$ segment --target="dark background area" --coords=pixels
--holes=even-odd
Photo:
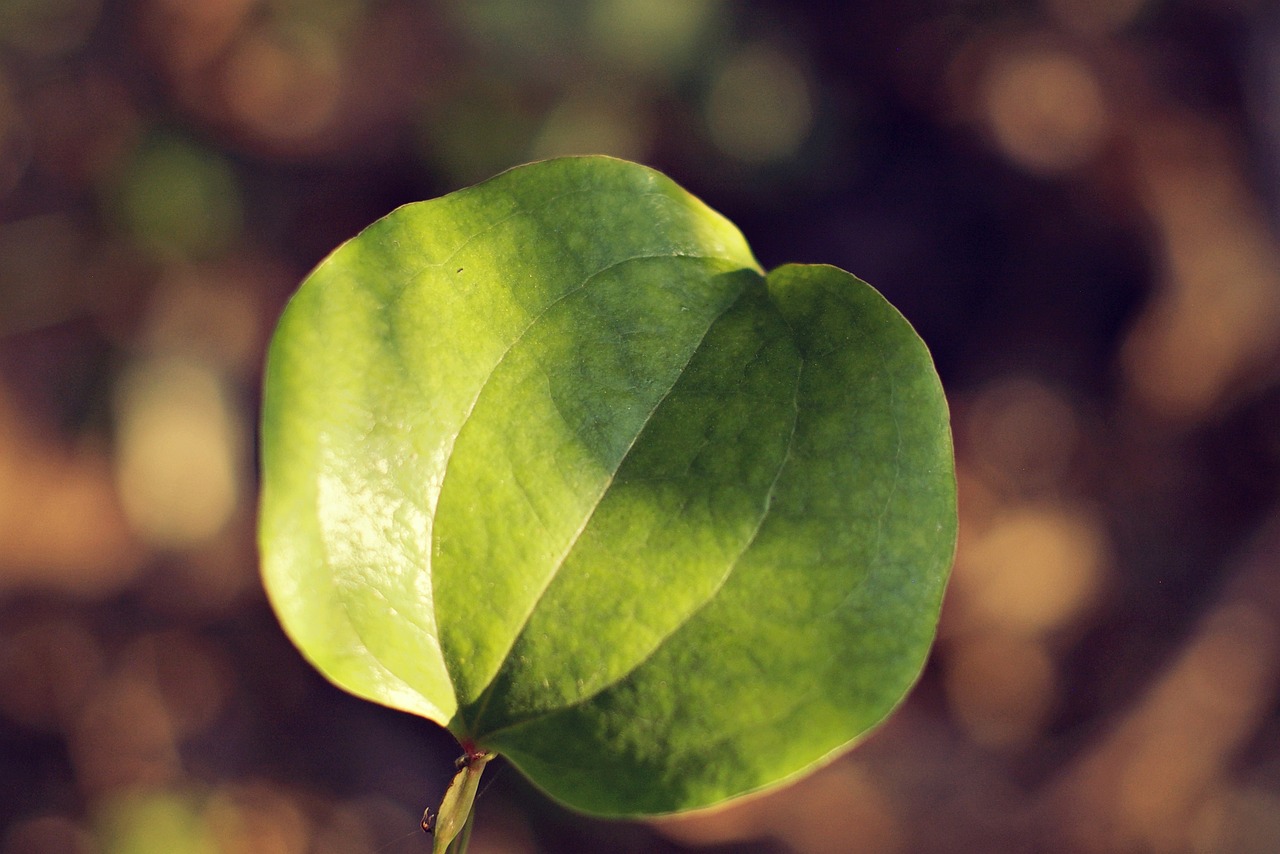
[[[489,772],[472,851],[1013,852],[1268,852],[1280,850],[1280,248],[1275,237],[1280,156],[1280,12],[1262,0],[872,0],[856,3],[629,0],[0,0],[0,852],[395,854],[430,850],[416,823],[446,785],[458,747],[438,726],[343,695],[308,667],[281,634],[259,587],[254,543],[255,435],[262,356],[276,316],[305,273],[339,243],[401,203],[437,196],[524,161],[565,153],[609,152],[658,167],[740,225],[766,268],[788,261],[836,263],[871,282],[904,312],[932,348],[954,411],[962,534],[937,646],[919,685],[895,716],[853,752],[797,784],[713,813],[645,824],[591,821],[555,807],[508,768]]]

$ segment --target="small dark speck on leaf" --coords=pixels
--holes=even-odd
[[[459,267],[456,272],[459,273],[463,272],[463,268]]]

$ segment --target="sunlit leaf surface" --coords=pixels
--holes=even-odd
[[[764,276],[737,228],[657,172],[623,161],[593,157],[535,163],[437,200],[400,208],[339,248],[311,274],[286,310],[271,347],[265,398],[261,538],[266,586],[285,629],[308,658],[335,683],[357,695],[440,722],[462,740],[503,754],[549,793],[575,807],[604,814],[652,814],[704,806],[787,779],[846,747],[886,715],[918,675],[932,637],[956,535],[954,474],[946,407],[928,352],[905,320],[868,285],[835,267],[787,265]]]

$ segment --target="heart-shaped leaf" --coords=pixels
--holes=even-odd
[[[955,487],[946,404],[927,350],[904,319],[870,286],[833,267],[788,265],[763,275],[737,228],[657,172],[623,161],[591,156],[534,163],[440,199],[400,208],[339,248],[310,275],[284,313],[270,349],[264,406],[261,541],[266,588],[284,627],[301,651],[332,681],[356,695],[440,722],[472,750],[499,751],[549,793],[574,807],[602,814],[652,814],[702,807],[791,777],[843,749],[888,714],[918,675],[932,638],[955,539]]]

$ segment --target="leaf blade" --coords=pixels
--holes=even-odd
[[[651,169],[605,158],[574,158],[522,167],[474,188],[395,212],[340,248],[309,277],[286,311],[271,347],[264,404],[263,578],[283,626],[307,657],[336,684],[360,696],[437,720],[465,742],[501,750],[549,793],[581,809],[629,816],[704,806],[788,779],[848,746],[891,710],[917,676],[931,640],[955,538],[955,488],[946,403],[927,351],[905,320],[868,285],[832,267],[788,265],[763,277],[739,233],[728,222]]]

